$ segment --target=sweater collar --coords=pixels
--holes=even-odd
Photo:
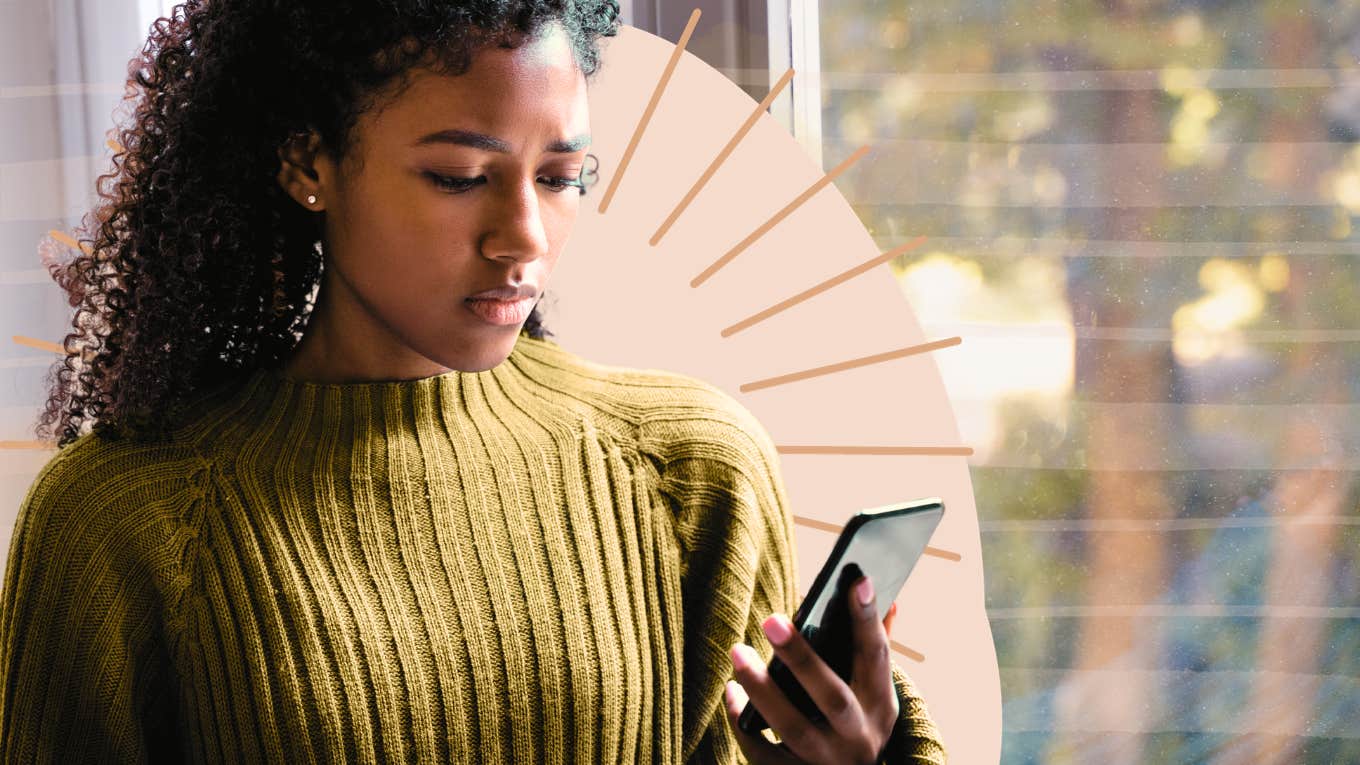
[[[203,400],[185,435],[194,443],[220,453],[222,449],[290,448],[299,443],[316,443],[340,437],[349,443],[410,437],[447,439],[451,429],[474,430],[497,418],[522,416],[525,408],[541,398],[545,388],[556,389],[569,382],[553,367],[535,361],[561,352],[553,342],[520,334],[509,356],[493,368],[476,372],[453,370],[433,376],[408,380],[326,383],[294,380],[277,367],[257,367]]]

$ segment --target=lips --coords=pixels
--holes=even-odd
[[[535,302],[532,298],[522,298],[508,301],[492,299],[467,299],[465,304],[471,312],[486,322],[497,326],[522,325],[532,310]]]
[[[538,294],[538,289],[535,285],[525,282],[509,283],[471,295],[466,300],[490,300],[515,301],[527,298],[535,298]]]

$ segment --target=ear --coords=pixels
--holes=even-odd
[[[326,199],[324,179],[329,175],[319,166],[325,162],[325,157],[321,150],[321,140],[315,129],[305,132],[295,132],[276,150],[281,164],[276,177],[281,187],[300,204],[309,210],[318,211],[324,209]],[[315,202],[309,202],[308,197],[315,197]]]

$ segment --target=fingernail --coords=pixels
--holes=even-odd
[[[873,597],[873,589],[869,578],[866,576],[860,581],[856,587],[856,592],[861,606],[868,606]]]
[[[780,615],[774,614],[765,620],[762,624],[765,634],[772,644],[778,646],[782,645],[791,637],[791,631],[790,627]]]
[[[740,643],[734,645],[730,651],[730,657],[735,668],[740,669],[745,669],[749,664],[743,651],[741,650],[744,646]]]

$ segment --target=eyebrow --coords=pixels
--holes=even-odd
[[[456,129],[447,129],[426,135],[414,142],[411,146],[420,146],[439,143],[444,143],[467,146],[485,151],[501,153],[511,153],[511,147],[503,140],[486,134]],[[553,141],[546,147],[546,151],[553,153],[573,153],[589,147],[592,137],[588,134],[582,134],[569,139]]]

